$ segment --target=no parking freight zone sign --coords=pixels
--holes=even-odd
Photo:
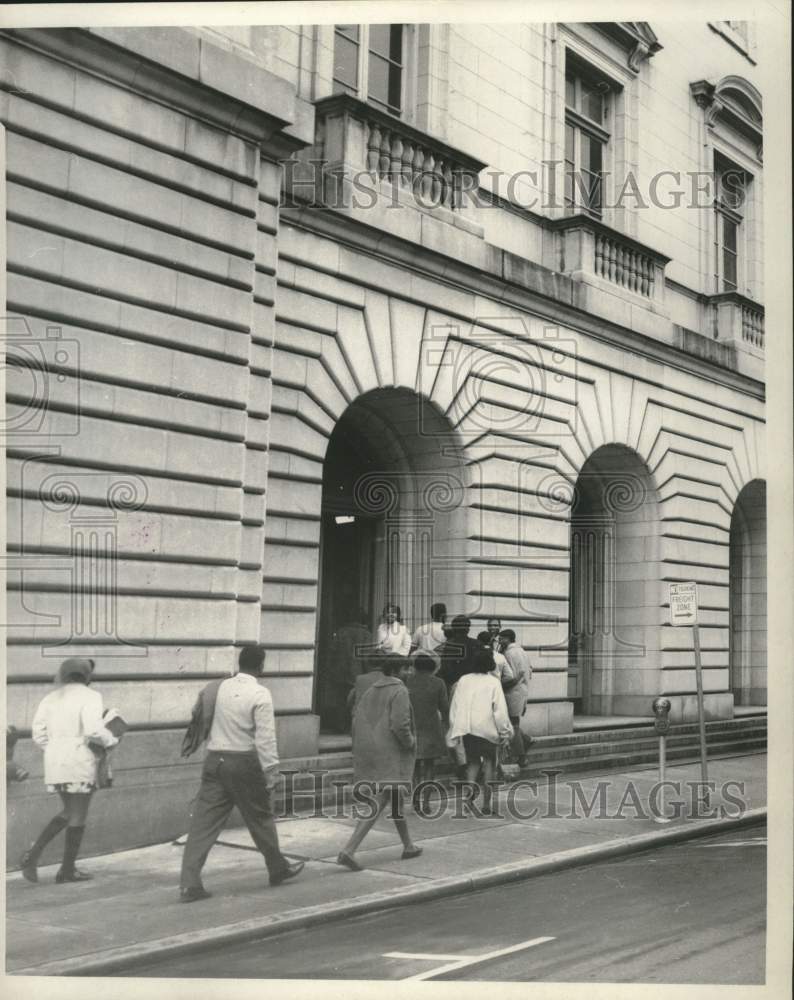
[[[682,583],[673,583],[669,584],[670,598],[670,623],[674,626],[692,626],[697,624],[697,613],[698,609],[697,586],[695,582],[686,582]]]

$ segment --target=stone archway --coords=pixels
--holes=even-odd
[[[578,478],[571,513],[571,565],[569,599],[569,697],[573,699],[576,712],[588,715],[649,715],[651,701],[660,690],[659,593],[659,519],[657,494],[650,474],[641,458],[629,447],[613,444],[598,448],[583,465]]]
[[[732,514],[730,532],[730,660],[730,685],[736,705],[765,705],[767,701],[767,651],[766,490],[764,480],[753,480],[744,487],[738,497]]]
[[[339,717],[339,665],[334,663],[333,644],[338,628],[360,618],[371,635],[385,603],[398,603],[405,623],[410,630],[427,621],[431,603],[444,602],[452,613],[464,606],[465,550],[465,475],[456,435],[444,416],[425,397],[406,389],[389,388],[373,390],[356,399],[340,417],[329,440],[323,470],[320,586],[317,628],[315,707],[325,728],[340,728],[331,719]]]

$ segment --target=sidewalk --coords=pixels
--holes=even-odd
[[[301,818],[281,820],[278,825],[282,849],[289,857],[306,859],[306,868],[298,878],[272,890],[268,885],[264,866],[245,829],[225,830],[204,871],[204,883],[214,898],[185,906],[177,900],[182,846],[165,844],[86,860],[84,867],[96,877],[92,882],[59,886],[53,883],[56,866],[39,869],[40,884],[31,886],[18,872],[6,878],[6,972],[29,975],[98,975],[128,969],[152,959],[221,943],[257,938],[317,922],[466,891],[621,854],[763,818],[766,804],[766,754],[709,760],[709,779],[718,785],[711,804],[718,813],[723,805],[728,818],[699,818],[693,815],[689,782],[700,781],[698,762],[669,767],[666,780],[681,783],[681,795],[666,791],[669,815],[674,799],[684,801],[683,816],[663,826],[636,814],[638,805],[647,812],[649,792],[659,777],[656,769],[575,777],[562,775],[552,787],[504,787],[500,795],[502,818],[456,818],[452,805],[437,819],[422,819],[409,812],[407,820],[424,855],[412,861],[402,861],[394,823],[381,817],[356,856],[366,870],[355,874],[334,864],[355,820],[348,818]],[[607,783],[603,790],[604,814],[571,816],[574,783],[590,802],[601,781]],[[506,809],[508,793],[523,814],[538,810],[532,819],[511,818]],[[726,781],[744,782],[743,792],[735,787],[720,790]],[[737,817],[737,797],[744,802],[743,817]],[[623,801],[622,817],[614,816]]]

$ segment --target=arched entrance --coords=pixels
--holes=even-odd
[[[356,399],[340,417],[329,441],[323,468],[320,596],[318,620],[315,706],[325,730],[340,731],[347,721],[341,700],[350,677],[349,650],[340,654],[339,629],[359,620],[371,637],[385,602],[398,604],[409,631],[428,620],[430,604],[443,601],[452,613],[463,604],[465,546],[464,471],[455,434],[445,417],[428,400],[408,389],[377,389]],[[345,633],[361,637],[364,631],[347,629]]]
[[[640,457],[628,447],[614,444],[597,449],[582,467],[577,481],[571,513],[571,550],[569,604],[569,694],[578,715],[649,715],[651,701],[659,691],[659,521],[657,496],[649,472]]]
[[[754,480],[745,486],[738,496],[732,515],[730,531],[730,683],[736,705],[765,705],[767,701],[766,669],[767,665],[767,635],[766,612],[767,590],[766,567],[766,489],[763,480]]]

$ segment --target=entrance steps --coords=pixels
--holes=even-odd
[[[650,719],[640,724],[619,725],[596,729],[574,726],[574,733],[557,736],[542,737],[535,740],[529,755],[530,764],[524,773],[530,776],[539,774],[545,770],[558,770],[564,773],[589,770],[622,770],[658,762],[659,738]],[[766,751],[767,744],[767,720],[764,714],[705,723],[708,756],[723,756]],[[670,726],[666,742],[666,758],[671,763],[699,759],[699,728],[697,722]]]
[[[585,716],[578,723],[574,719],[574,731],[568,734],[535,738],[529,753],[529,766],[521,771],[522,777],[543,777],[547,771],[569,774],[590,771],[613,771],[653,765],[658,762],[659,741],[651,719],[609,718],[608,725],[593,729]],[[326,744],[328,750],[311,757],[282,761],[282,770],[297,772],[279,797],[284,806],[291,797],[295,810],[302,811],[320,803],[333,803],[335,795],[348,797],[349,788],[345,793],[334,792],[333,783],[348,784],[352,781],[352,756],[350,739],[336,736]],[[731,720],[717,720],[706,723],[707,747],[709,758],[765,752],[767,747],[767,722],[765,709],[759,709]],[[667,736],[666,755],[669,763],[699,760],[699,728],[697,722],[671,726]],[[437,776],[443,780],[452,776],[452,769],[446,762],[437,766]],[[325,772],[322,782],[311,775],[312,770]]]

